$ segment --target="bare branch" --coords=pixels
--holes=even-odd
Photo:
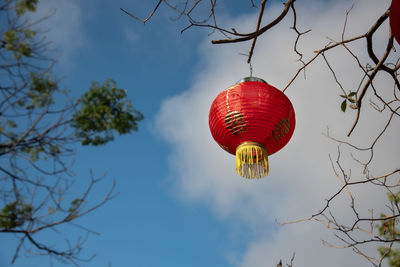
[[[296,1],[294,0],[290,0],[284,4],[284,9],[280,15],[277,18],[267,25],[255,32],[246,34],[240,34],[233,32],[228,32],[231,34],[235,36],[246,36],[232,39],[230,39],[212,40],[212,44],[217,44],[232,43],[248,41],[253,39],[264,33],[276,25],[285,17],[289,10],[291,5]]]
[[[140,21],[144,24],[149,20],[151,19],[151,18],[155,13],[163,1],[164,0],[159,0],[155,7],[150,13],[147,18],[143,19],[141,19],[137,17],[131,13],[122,8],[119,9],[122,11],[133,18]]]
[[[267,0],[263,0],[261,3],[260,12],[258,19],[256,30],[256,32],[258,32],[260,28],[260,26],[262,19],[265,7]],[[251,60],[255,46],[257,39],[258,36],[256,36],[253,40],[253,41],[249,54],[247,62],[249,65],[251,62]]]
[[[390,32],[390,36],[389,39],[385,53],[382,57],[381,59],[375,67],[372,72],[369,76],[369,78],[365,84],[358,97],[357,102],[357,113],[355,121],[353,125],[347,135],[348,136],[350,136],[357,124],[360,116],[361,110],[362,101],[365,95],[367,90],[371,84],[376,74],[377,74],[381,67],[384,63],[389,55],[390,52],[393,45],[393,36]]]

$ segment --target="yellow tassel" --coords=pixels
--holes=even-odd
[[[266,148],[262,145],[258,143],[254,142],[246,142],[239,145],[236,150],[236,170],[239,175],[244,177],[253,179],[256,178],[261,178],[267,175],[269,170],[268,161],[268,154]]]

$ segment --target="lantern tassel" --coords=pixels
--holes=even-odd
[[[268,161],[268,154],[266,148],[260,144],[255,142],[246,142],[239,145],[236,150],[236,170],[239,175],[248,178],[252,179],[257,178],[261,178],[267,175],[269,170]]]

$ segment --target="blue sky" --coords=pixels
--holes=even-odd
[[[81,266],[133,266],[137,267],[182,266],[275,266],[280,259],[288,260],[295,251],[297,266],[362,266],[364,260],[347,251],[323,247],[320,239],[333,237],[320,225],[313,222],[278,228],[274,220],[284,221],[306,216],[321,207],[324,198],[340,185],[331,170],[328,154],[336,152],[336,146],[321,134],[329,126],[339,136],[343,136],[354,118],[350,113],[340,113],[339,92],[326,68],[319,63],[309,69],[307,80],[300,79],[287,91],[296,109],[297,124],[293,139],[286,148],[270,159],[271,175],[261,181],[249,181],[237,176],[234,170],[234,158],[223,151],[214,143],[208,129],[208,109],[215,96],[222,90],[249,74],[246,58],[238,54],[248,52],[251,43],[220,46],[211,45],[208,30],[193,29],[181,34],[186,21],[174,22],[169,19],[173,14],[164,6],[145,27],[120,11],[120,6],[144,18],[156,1],[93,0],[81,1],[41,0],[38,12],[39,16],[55,9],[56,13],[42,25],[52,42],[59,61],[55,69],[64,87],[70,89],[74,96],[80,96],[89,86],[91,81],[103,82],[108,78],[114,78],[118,87],[126,89],[135,108],[143,113],[146,118],[140,123],[139,132],[121,137],[104,147],[94,148],[79,148],[73,169],[77,175],[76,192],[80,189],[91,168],[98,177],[107,171],[107,177],[92,197],[93,201],[102,197],[115,178],[119,195],[105,206],[82,219],[80,223],[102,235],[91,235],[81,255],[98,255],[91,261]],[[340,36],[346,9],[356,2],[349,25],[349,33],[359,33],[388,7],[389,1],[377,4],[373,1],[309,1],[299,1],[299,21],[304,29],[313,28],[312,34],[299,45],[311,56],[313,51],[326,43],[326,36],[335,37]],[[292,50],[294,36],[288,20],[258,41],[253,61],[255,75],[281,89],[299,66]],[[219,7],[221,25],[236,25],[243,29],[253,29],[259,11],[237,1]],[[0,236],[0,267],[9,267],[15,243],[11,237]],[[346,62],[338,61],[342,54],[331,58],[342,72],[344,81],[350,87],[358,82],[347,74],[352,70]],[[21,258],[13,266],[46,266],[50,263],[47,257]],[[281,1],[270,1],[264,19],[272,18],[282,8]],[[387,154],[384,168],[391,166],[398,150]],[[365,208],[381,203],[385,196],[378,196],[373,200],[366,201]],[[75,230],[64,228],[74,240]],[[52,239],[47,241],[56,245],[64,241]],[[370,189],[365,189],[359,196],[368,196]],[[379,117],[373,119],[369,126],[374,126]],[[60,262],[53,261],[54,266],[64,266]],[[361,129],[358,138],[363,138]],[[384,77],[379,81],[385,85]]]

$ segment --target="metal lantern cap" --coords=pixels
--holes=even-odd
[[[238,84],[244,82],[262,82],[268,84],[266,81],[260,78],[251,76],[250,77],[246,77],[240,80],[235,84]]]

